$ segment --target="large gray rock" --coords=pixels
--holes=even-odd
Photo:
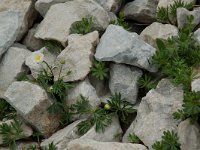
[[[23,44],[26,45],[27,48],[32,51],[36,51],[42,48],[44,44],[43,45],[43,41],[34,37],[35,33],[37,29],[37,25],[38,24],[34,25],[34,27],[29,30],[27,34],[23,40]]]
[[[49,144],[53,142],[55,146],[59,149],[57,150],[62,150],[67,147],[67,144],[72,140],[76,139],[80,137],[80,135],[76,134],[77,130],[77,125],[83,120],[79,120],[75,122],[60,130],[55,133],[50,137],[49,138],[44,140],[40,145],[41,147],[45,147],[49,145]]]
[[[200,28],[194,32],[194,37],[200,45]]]
[[[75,34],[71,34],[68,38],[68,45],[58,56],[55,63],[55,66],[59,66],[58,67],[54,69],[54,78],[56,81],[59,77],[59,75],[61,64],[62,66],[62,70],[60,74],[60,77],[63,77],[63,79],[65,82],[70,81],[74,81],[83,80],[87,75],[90,71],[90,69],[92,66],[92,60],[94,53],[95,48],[97,44],[99,41],[99,35],[97,31],[95,31],[85,35]],[[66,77],[66,73],[71,70],[71,74],[67,76]],[[59,63],[62,61],[66,62],[63,64]]]
[[[157,8],[158,8],[165,7],[163,8],[169,7],[169,6],[174,4],[175,0],[159,0],[159,2]],[[194,3],[195,5],[196,1],[197,0],[181,0],[182,2],[187,3]]]
[[[78,140],[74,140],[69,143],[68,148],[64,149],[65,150],[147,150],[147,149],[144,145],[138,144],[125,143],[113,142],[98,142],[93,140],[87,139],[76,139]]]
[[[178,133],[179,141],[181,145],[181,150],[199,150],[200,148],[200,127],[197,123],[195,124],[191,124],[190,120],[188,119],[184,121],[179,124],[178,129]]]
[[[195,16],[194,17],[193,23],[196,25],[198,25],[200,22],[200,7],[195,8],[193,11],[188,11],[187,9],[183,8],[178,8],[177,11],[177,18],[178,28],[180,28],[180,29],[184,27],[188,21],[187,22],[187,17],[193,15],[191,16]]]
[[[28,82],[27,81],[23,81],[21,82],[13,82],[9,87],[5,94],[6,100],[9,103],[15,108],[18,114],[22,116],[25,120],[38,130],[46,137],[47,137],[56,130],[59,124],[59,118],[49,114],[47,110],[52,103],[50,98],[47,95],[46,91],[39,86]]]
[[[131,133],[135,133],[144,144],[151,150],[152,150],[152,145],[157,141],[161,140],[164,131],[169,130],[173,130],[177,131],[177,126],[178,122],[177,121],[173,119],[173,115],[171,115],[179,109],[182,109],[183,99],[183,92],[182,87],[175,87],[170,81],[166,79],[162,79],[157,86],[157,88],[150,91],[147,94],[142,100],[140,104],[137,112],[137,116],[125,134],[123,138],[123,142],[128,142],[128,135]]]
[[[4,55],[0,63],[0,97],[3,97],[4,93],[12,82],[16,80],[17,75],[25,70],[24,66],[23,65],[25,61],[25,59],[32,53],[26,49],[26,48],[19,44],[16,44],[14,45],[8,49],[8,50]]]
[[[122,0],[94,0],[101,5],[106,11],[110,11],[116,13],[118,12],[122,3]]]
[[[24,139],[31,136],[33,134],[33,130],[28,126],[24,123],[23,122],[21,127],[23,136],[21,137],[17,137],[19,138],[15,140]],[[9,125],[13,122],[15,121],[13,120],[6,120],[8,121],[0,122],[0,125],[6,124]],[[0,134],[0,145],[3,144],[3,136],[4,135]]]
[[[0,12],[0,59],[2,55],[12,44],[13,44],[16,39],[17,36],[19,32],[20,26],[20,13],[9,11],[3,11],[5,12]]]
[[[89,102],[93,107],[98,106],[101,102],[96,93],[96,91],[92,85],[90,83],[87,78],[83,81],[78,82],[80,83],[76,83],[75,87],[68,91],[67,99],[66,102],[69,106],[76,103],[79,99],[80,101],[80,95],[84,96],[84,97],[88,98]]]
[[[158,38],[163,40],[167,40],[169,37],[173,36],[177,36],[178,34],[178,29],[177,27],[170,24],[164,24],[156,22],[154,22],[143,30],[140,35],[143,40],[154,47],[156,47],[156,39]]]
[[[44,17],[47,12],[52,5],[59,3],[63,3],[71,0],[37,0],[35,4],[35,9]]]
[[[124,12],[126,18],[134,20],[139,22],[146,23],[151,23],[155,21],[156,21],[156,8],[159,0],[135,0],[126,4],[122,11]]]
[[[110,73],[109,87],[112,94],[113,95],[116,93],[121,93],[121,95],[124,99],[125,97],[127,101],[133,104],[135,104],[137,100],[138,86],[137,84],[139,79],[142,75],[142,71],[134,67],[130,67],[126,65],[118,64],[112,64],[110,68],[111,68]]]
[[[45,69],[49,71],[50,71],[47,66],[43,61],[45,61],[49,66],[53,67],[54,66],[55,58],[56,60],[56,55],[52,53],[44,47],[40,49],[40,50],[32,52],[30,56],[26,58],[25,64],[29,67],[34,78],[37,78],[38,74]]]
[[[137,33],[132,33],[127,31],[120,26],[114,25],[109,25],[105,32],[102,36],[96,50],[95,58],[100,61],[112,61],[118,63],[128,64],[131,65],[148,70],[149,71],[155,71],[155,70],[151,63],[151,59],[157,49],[154,48],[150,45],[146,43],[141,39]]]
[[[13,11],[21,13],[19,18],[21,23],[20,26],[20,31],[17,36],[17,41],[21,41],[20,40],[27,31],[30,26],[32,26],[32,22],[33,23],[36,16],[34,8],[34,2],[31,0],[1,0],[0,3],[0,12],[5,11]],[[14,24],[11,26],[15,25],[16,26],[18,24]]]
[[[122,131],[118,118],[119,117],[113,116],[111,125],[110,125],[107,127],[106,127],[104,132],[103,133],[101,132],[96,132],[95,127],[94,125],[87,133],[86,133],[81,137],[79,138],[82,139],[92,139],[96,141],[105,142],[119,142],[121,138],[122,132]]]
[[[70,28],[73,23],[77,21],[80,21],[83,17],[90,16],[93,18],[94,26],[95,29],[99,30],[103,30],[108,26],[110,19],[109,21],[109,16],[107,12],[97,3],[92,0],[75,0],[64,3],[61,3],[53,5],[46,14],[44,19],[40,25],[35,35],[36,38],[40,38],[46,40],[56,40],[60,42],[65,46],[68,39],[68,35],[70,34]]]

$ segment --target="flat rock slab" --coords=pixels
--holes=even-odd
[[[143,40],[154,47],[158,46],[156,44],[156,39],[158,38],[166,41],[169,37],[176,36],[178,35],[178,28],[176,26],[169,24],[164,24],[156,22],[154,22],[143,30],[140,35]]]
[[[29,123],[38,130],[46,137],[47,137],[53,133],[57,128],[59,124],[59,118],[49,114],[47,110],[52,103],[50,98],[47,95],[46,91],[39,86],[26,81],[22,81],[20,82],[13,82],[5,93],[6,101],[14,107],[19,115],[21,116]]]
[[[73,23],[77,21],[79,21],[84,17],[91,16],[93,19],[94,24],[94,28],[98,30],[103,30],[108,26],[110,19],[108,13],[97,3],[91,0],[75,0],[64,3],[61,3],[53,5],[46,14],[44,19],[40,25],[35,35],[36,38],[39,38],[45,40],[56,40],[63,44],[63,46],[66,46],[66,43],[68,39],[68,35],[70,34],[70,28]]]
[[[68,146],[69,147],[63,150],[146,150],[148,149],[144,146],[140,144],[123,143],[115,142],[98,142],[93,140],[85,139],[76,139],[78,140],[71,141]]]
[[[127,19],[131,19],[139,22],[146,23],[151,23],[155,21],[156,21],[156,10],[159,0],[135,0],[126,4],[122,11],[124,12],[125,16]]]
[[[1,0],[0,3],[0,12],[3,11],[12,11],[19,12],[20,14],[19,18],[21,23],[20,26],[19,32],[17,36],[17,41],[20,41],[21,39],[27,31],[30,26],[32,26],[33,23],[36,17],[36,13],[33,4],[35,3],[31,0]],[[14,24],[12,25],[16,25],[18,24]]]
[[[59,76],[60,68],[62,65],[62,70],[60,74],[60,78],[61,76],[65,82],[82,80],[87,76],[90,71],[90,69],[92,66],[93,57],[96,45],[98,44],[99,40],[99,35],[97,31],[95,31],[85,35],[75,34],[71,34],[68,38],[68,45],[58,56],[55,63],[55,66],[59,66],[58,67],[54,69],[54,80],[58,80]],[[66,75],[68,71],[71,71],[71,74],[66,76]],[[59,63],[62,61],[66,62],[63,64]]]
[[[0,59],[2,55],[12,44],[13,44],[16,39],[19,32],[20,26],[20,13],[16,12],[8,11],[2,11],[4,12],[0,12]]]
[[[146,43],[141,39],[137,33],[134,33],[126,31],[123,27],[115,25],[109,25],[105,32],[102,36],[96,50],[95,57],[97,60],[102,61],[110,61],[118,63],[127,64],[138,67],[144,69],[145,69],[151,72],[154,72],[155,70],[151,63],[151,59],[157,49],[154,48],[150,45]]]
[[[133,104],[135,104],[137,100],[138,88],[138,81],[139,79],[142,75],[142,71],[135,67],[125,65],[121,64],[112,64],[110,68],[110,72],[109,87],[112,94],[113,95],[116,93],[120,93],[122,97],[122,98],[126,98],[127,101]]]
[[[171,115],[179,109],[182,109],[183,99],[183,92],[182,87],[175,87],[170,81],[166,79],[162,79],[159,83],[155,89],[150,90],[147,94],[142,100],[140,104],[137,112],[137,116],[129,128],[126,132],[123,138],[123,142],[128,142],[128,135],[131,133],[135,133],[144,144],[151,150],[152,150],[152,145],[157,141],[161,140],[164,131],[168,130],[172,130],[177,131],[177,126],[178,122],[177,121],[173,119],[173,115]]]
[[[17,75],[25,70],[24,65],[23,67],[26,58],[31,54],[31,52],[27,50],[24,46],[19,44],[16,44],[14,45],[8,49],[8,51],[4,54],[2,59],[0,63],[0,97],[3,97],[4,93],[12,82],[16,80]]]

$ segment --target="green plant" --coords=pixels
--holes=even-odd
[[[45,41],[45,45],[46,49],[47,49],[52,52],[60,53],[62,51],[63,47],[61,43],[57,41],[53,40],[49,40],[51,41]]]
[[[44,150],[57,150],[57,149],[53,142],[52,142],[47,146],[49,147],[45,147]]]
[[[106,63],[104,62],[96,61],[95,60],[91,69],[91,73],[93,77],[94,75],[97,79],[101,80],[104,80],[109,77],[109,68],[106,67]]]
[[[180,143],[178,141],[178,137],[177,133],[176,133],[173,131],[169,132],[171,131],[165,131],[163,132],[164,136],[163,134],[162,139],[163,140],[155,142],[152,146],[153,149],[156,150],[180,150]]]
[[[88,98],[83,97],[81,94],[80,99],[77,103],[72,106],[75,113],[76,114],[89,116],[87,117],[89,118],[79,123],[77,127],[78,127],[78,134],[82,135],[88,131],[91,127],[95,125],[95,131],[98,132],[104,132],[106,127],[108,127],[111,123],[112,119],[110,114],[107,113],[107,111],[101,108],[92,108],[92,107],[89,103],[89,102]]]
[[[131,143],[140,144],[141,142],[141,140],[133,133],[131,134],[129,134],[128,139]]]
[[[28,81],[29,79],[27,75],[27,73],[23,72],[22,72],[18,74],[15,79],[18,81]]]
[[[36,145],[32,145],[28,147],[27,150],[37,150],[37,146]]]
[[[12,119],[16,116],[16,112],[14,108],[13,107],[12,108],[10,104],[5,101],[7,100],[1,99],[0,100],[0,120],[3,120],[5,118]]]
[[[157,15],[157,20],[162,23],[167,23],[174,24],[174,21],[172,20],[175,20],[177,15],[176,11],[178,7],[179,8],[182,7],[187,9],[190,10],[194,7],[194,3],[186,3],[181,0],[175,0],[173,4],[169,5],[169,7],[162,7],[158,8]]]
[[[152,76],[148,74],[144,74],[144,76],[139,79],[138,84],[139,88],[144,88],[148,91],[155,88],[157,85],[158,81],[153,79],[153,77]]]
[[[88,18],[82,18],[82,20],[80,21],[78,21],[73,24],[72,25],[70,29],[70,33],[73,34],[73,33],[82,34],[86,34],[92,31],[93,25],[94,25],[92,17]]]
[[[18,120],[14,119],[13,123],[12,121],[10,125],[6,123],[4,123],[1,125],[0,126],[0,133],[3,137],[3,144],[4,144],[10,147],[11,150],[15,150],[16,148],[16,140],[20,139],[20,138],[24,137],[23,132],[22,126],[22,122]]]
[[[111,96],[109,100],[107,100],[107,105],[108,103],[109,108],[108,110],[112,112],[117,114],[119,117],[119,118],[122,122],[126,122],[127,121],[126,119],[128,115],[128,114],[132,113],[136,111],[137,110],[133,109],[133,105],[131,103],[127,102],[125,98],[122,98],[120,93],[115,93],[115,95]]]
[[[110,24],[112,24],[116,25],[121,26],[128,31],[131,31],[131,28],[127,22],[125,22],[125,16],[123,12],[120,12],[119,14],[119,18],[117,18],[116,22],[115,20],[110,22]]]

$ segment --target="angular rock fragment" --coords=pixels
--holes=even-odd
[[[150,45],[146,43],[141,39],[137,33],[132,33],[127,31],[120,26],[114,25],[109,25],[102,37],[101,36],[100,42],[97,47],[95,55],[95,58],[100,61],[112,61],[118,63],[127,64],[141,68],[149,71],[154,72],[155,70],[151,63],[151,59],[157,49],[154,48]]]
[[[126,65],[118,64],[112,64],[111,67],[110,74],[109,87],[112,94],[113,95],[116,93],[120,93],[122,97],[122,98],[126,98],[127,101],[133,104],[135,104],[137,99],[138,87],[138,85],[137,84],[139,79],[142,75],[142,71],[134,67],[130,67]]]
[[[118,12],[122,3],[122,0],[94,0],[101,5],[106,11],[108,11],[116,13]]]
[[[57,128],[59,124],[59,118],[49,114],[47,110],[52,103],[51,99],[48,97],[46,91],[39,86],[26,81],[22,81],[20,82],[13,82],[9,87],[5,93],[6,101],[12,105],[16,110],[19,115],[21,116],[29,123],[39,131],[46,137],[47,137],[53,133]]]

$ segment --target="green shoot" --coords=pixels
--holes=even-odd
[[[94,60],[93,67],[91,69],[91,73],[93,77],[94,75],[97,79],[101,80],[104,80],[108,78],[109,76],[109,68],[107,68],[105,62],[95,61]]]
[[[139,138],[133,133],[131,134],[129,134],[128,139],[131,143],[138,144],[142,143],[141,142]]]
[[[47,49],[51,52],[58,53],[58,54],[62,51],[63,47],[60,42],[53,40],[49,41],[45,41],[45,45],[46,49]]]

